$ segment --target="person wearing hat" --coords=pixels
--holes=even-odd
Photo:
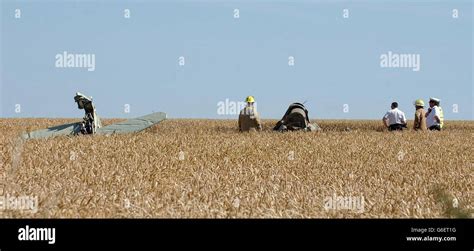
[[[436,98],[430,98],[429,104],[430,108],[428,108],[428,110],[425,116],[426,116],[426,123],[429,130],[435,130],[439,131],[443,128],[444,120],[444,116],[442,108],[438,105],[440,105],[440,99]]]
[[[390,131],[400,131],[404,129],[402,128],[406,128],[406,125],[407,121],[404,112],[398,109],[398,103],[394,101],[391,105],[391,110],[388,111],[384,116],[382,120],[384,124],[389,130]]]
[[[425,113],[424,106],[424,101],[421,99],[417,99],[414,103],[414,105],[416,109],[414,123],[413,129],[416,131],[426,131],[427,129]]]
[[[262,126],[261,121],[258,114],[255,105],[254,107],[255,100],[253,96],[248,96],[245,101],[247,104],[240,112],[238,121],[239,131],[244,132],[253,131],[257,130],[260,131],[262,130]]]

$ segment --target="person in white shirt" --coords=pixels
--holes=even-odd
[[[390,131],[396,131],[403,130],[403,128],[406,128],[407,121],[404,112],[398,109],[398,103],[394,101],[391,105],[391,110],[388,111],[384,116],[382,120],[384,124],[389,130]]]
[[[429,104],[430,108],[428,108],[428,110],[425,116],[426,116],[426,123],[429,130],[434,130],[441,131],[442,128],[444,123],[444,118],[443,111],[439,105],[440,104],[440,100],[436,98],[430,98]]]

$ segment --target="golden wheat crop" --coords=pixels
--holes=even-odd
[[[61,137],[23,142],[16,137],[22,132],[74,121],[66,119],[0,119],[0,194],[38,196],[39,205],[37,213],[8,210],[0,211],[0,217],[52,217],[56,218],[125,217],[219,217],[305,217],[327,218],[418,217],[471,217],[474,208],[473,143],[474,122],[447,121],[445,132],[419,133],[410,131],[392,133],[381,130],[381,121],[318,121],[323,130],[319,132],[276,133],[270,130],[275,121],[264,120],[265,131],[258,133],[238,133],[235,120],[168,120],[140,133],[126,135]],[[344,209],[333,210],[325,208],[325,199],[333,195],[342,196],[358,196],[364,198],[364,210],[360,212]],[[105,120],[110,123],[118,120]]]

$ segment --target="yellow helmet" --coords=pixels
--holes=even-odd
[[[248,96],[245,101],[245,102],[250,103],[254,103],[255,101],[253,96]]]
[[[419,106],[424,107],[424,101],[421,99],[417,99],[414,103],[415,106]]]

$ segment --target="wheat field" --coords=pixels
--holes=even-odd
[[[446,131],[422,133],[413,131],[389,132],[382,130],[381,121],[317,120],[323,130],[319,132],[297,132],[279,133],[270,131],[275,120],[264,120],[264,131],[260,133],[239,133],[234,120],[203,120],[175,119],[167,120],[140,133],[125,135],[60,137],[48,139],[23,141],[18,139],[19,133],[75,121],[70,119],[0,119],[0,195],[37,196],[39,205],[36,213],[13,210],[0,210],[0,218],[213,218],[443,218],[472,217],[474,212],[473,145],[474,121],[446,121]],[[325,208],[327,198],[333,196],[363,198],[363,211],[340,208]],[[105,120],[106,125],[120,120]]]

